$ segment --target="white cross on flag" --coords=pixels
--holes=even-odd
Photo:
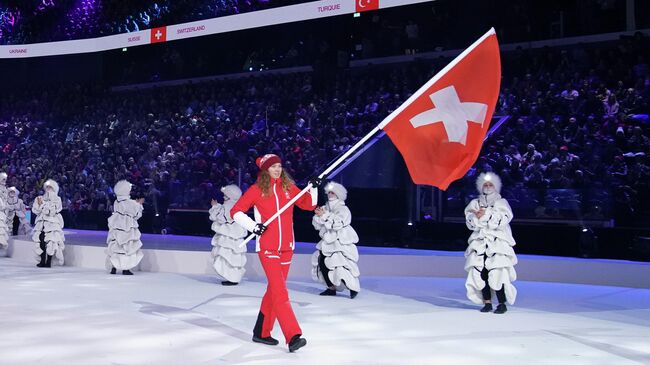
[[[378,126],[385,131],[403,156],[414,183],[432,185],[445,190],[451,182],[464,176],[476,160],[480,152],[483,140],[489,126],[499,94],[501,71],[499,47],[495,32],[491,29],[431,79]]]

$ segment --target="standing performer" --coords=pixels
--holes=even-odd
[[[267,227],[262,224],[300,192],[291,178],[283,168],[280,156],[268,154],[257,159],[256,163],[260,170],[256,183],[248,189],[231,210],[231,215],[237,223],[258,236],[256,250],[268,281],[267,289],[262,301],[260,311],[253,332],[253,341],[269,345],[277,345],[278,341],[270,336],[276,318],[277,318],[291,353],[306,345],[306,339],[302,338],[302,332],[290,303],[286,283],[295,245],[293,230],[293,206],[290,207]],[[315,209],[317,201],[317,188],[311,188],[311,196],[305,195],[296,201],[296,205],[302,209],[311,211]],[[244,213],[254,206],[255,221]],[[323,179],[315,178],[310,181],[314,187],[318,187]]]
[[[7,201],[8,205],[7,224],[13,235],[29,235],[31,232],[31,226],[26,217],[26,208],[23,200],[19,198],[20,191],[18,191],[16,187],[10,187],[8,190],[8,197]]]
[[[513,216],[512,211],[507,201],[500,196],[501,180],[496,174],[489,172],[480,174],[476,182],[476,186],[480,194],[478,198],[472,200],[465,209],[466,223],[468,228],[473,231],[468,240],[469,245],[465,252],[466,261],[465,269],[468,273],[466,283],[467,295],[470,300],[477,304],[485,304],[480,312],[487,312],[492,311],[491,299],[492,295],[491,290],[496,292],[499,303],[494,313],[501,314],[507,311],[506,302],[514,304],[517,292],[512,283],[516,280],[516,273],[514,267],[518,262],[513,249],[515,244],[509,224]]]
[[[58,196],[59,186],[55,181],[50,179],[44,183],[44,195],[37,197],[32,206],[32,212],[37,215],[32,240],[38,244],[35,251],[40,258],[39,267],[51,267],[53,257],[55,258],[55,262],[63,266],[64,260],[63,252],[65,247],[64,242],[65,238],[62,230],[64,226],[63,218],[60,213],[62,209],[62,199]]]
[[[327,284],[327,289],[319,294],[325,296],[335,296],[338,288],[343,285],[350,290],[350,298],[354,299],[360,290],[359,277],[360,273],[357,264],[359,256],[356,244],[360,238],[351,226],[351,212],[345,204],[347,196],[347,191],[344,186],[335,182],[330,182],[324,187],[328,197],[328,201],[325,206],[316,209],[312,222],[314,228],[318,230],[321,238],[312,257],[312,276],[315,280]]]
[[[9,227],[7,225],[7,201],[8,197],[6,185],[7,178],[7,174],[1,171],[0,176],[0,249],[6,250],[8,247]]]
[[[212,256],[214,260],[213,266],[215,270],[226,281],[222,281],[222,285],[237,285],[242,279],[245,272],[246,256],[246,246],[239,247],[241,241],[247,236],[247,231],[240,225],[235,223],[230,214],[230,211],[242,194],[241,191],[237,185],[229,185],[221,188],[224,198],[224,204],[219,204],[214,198],[211,202],[212,206],[209,211],[210,219],[213,223],[211,227],[215,234],[212,240]]]
[[[138,219],[142,216],[143,208],[144,198],[134,200],[130,198],[132,184],[125,180],[121,180],[115,185],[114,190],[117,198],[114,204],[114,209],[112,214],[108,220],[109,231],[107,241],[108,247],[107,251],[108,259],[112,267],[110,273],[115,275],[117,270],[121,270],[123,275],[134,275],[130,270],[139,264],[143,257],[141,250],[142,244],[141,239],[141,234],[139,230]]]

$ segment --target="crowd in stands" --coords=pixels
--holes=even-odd
[[[168,208],[206,208],[224,184],[237,183],[245,190],[256,178],[255,158],[264,152],[276,153],[284,157],[286,168],[301,184],[369,131],[449,60],[438,60],[344,70],[322,81],[312,72],[271,75],[114,93],[97,86],[65,86],[47,89],[37,88],[10,93],[0,98],[0,169],[9,173],[9,185],[16,185],[28,203],[38,194],[43,179],[52,178],[59,182],[65,207],[71,211],[110,210],[112,195],[111,186],[122,177],[131,180],[155,210],[163,213]],[[650,87],[647,40],[640,36],[610,45],[504,53],[503,58],[504,79],[497,114],[510,118],[490,136],[476,165],[466,179],[451,186],[449,198],[463,195],[463,186],[471,186],[475,173],[491,170],[500,174],[514,202],[517,188],[544,208],[546,202],[533,192],[551,189],[594,189],[608,195],[630,217],[647,207],[650,176],[650,127],[648,118]],[[538,217],[557,215],[550,211],[535,211]],[[606,214],[593,207],[586,214]],[[598,194],[593,201],[607,200]]]

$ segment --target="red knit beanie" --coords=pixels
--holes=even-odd
[[[267,154],[265,155],[257,158],[256,161],[257,166],[263,171],[267,170],[268,168],[277,163],[281,163],[282,162],[279,156],[278,156],[274,154]]]

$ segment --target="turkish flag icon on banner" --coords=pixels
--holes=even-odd
[[[154,43],[165,42],[166,40],[166,27],[158,27],[160,28],[155,28],[151,29],[151,32],[150,43]]]
[[[356,3],[356,12],[361,12],[379,9],[379,0],[354,0]]]
[[[494,29],[491,29],[471,46],[464,51],[423,86],[379,125],[388,135],[402,155],[414,183],[432,185],[444,190],[454,181],[464,176],[476,160],[479,154],[499,96],[501,73],[499,46]]]

